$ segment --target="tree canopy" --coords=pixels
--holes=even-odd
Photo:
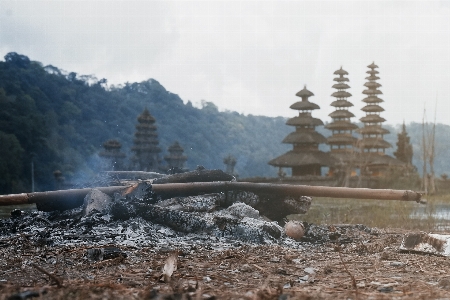
[[[127,83],[121,86],[108,86],[105,79],[98,80],[93,76],[81,76],[73,72],[68,73],[53,66],[45,66],[17,53],[8,53],[0,64],[0,130],[4,139],[13,146],[17,159],[11,159],[5,155],[0,156],[0,164],[9,171],[0,173],[0,181],[5,183],[0,187],[0,193],[30,191],[31,163],[33,152],[36,183],[36,190],[47,190],[55,187],[53,172],[59,169],[69,181],[76,182],[96,173],[101,165],[99,154],[105,141],[115,139],[120,142],[127,161],[132,157],[133,137],[135,132],[136,119],[146,107],[156,120],[160,148],[164,151],[161,156],[165,155],[169,146],[178,140],[187,158],[186,167],[193,170],[198,165],[219,169],[223,169],[223,158],[231,152],[237,159],[236,171],[243,176],[275,176],[277,171],[266,163],[272,156],[287,150],[280,140],[291,129],[284,125],[286,119],[250,115],[246,116],[230,111],[222,112],[211,102],[204,101],[201,108],[194,107],[191,102],[184,103],[179,96],[166,90],[158,81],[151,79],[138,83]]]

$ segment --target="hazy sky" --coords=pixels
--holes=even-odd
[[[13,51],[27,56],[31,59],[82,75],[94,75],[99,79],[106,78],[110,84],[141,81],[151,78],[158,80],[166,89],[195,104],[203,100],[214,102],[221,110],[231,110],[247,114],[292,117],[298,113],[288,107],[300,99],[294,95],[305,86],[316,95],[310,99],[322,107],[312,115],[329,122],[329,115],[334,109],[329,105],[332,101],[334,71],[342,67],[349,72],[351,101],[355,105],[350,110],[356,115],[355,122],[364,115],[361,110],[367,66],[374,61],[379,67],[383,106],[386,110],[382,115],[389,124],[415,121],[420,123],[425,105],[429,120],[433,119],[435,103],[437,98],[437,122],[450,124],[450,1],[196,1],[82,1],[0,0],[0,56]]]

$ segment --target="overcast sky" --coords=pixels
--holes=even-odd
[[[294,95],[305,86],[316,95],[309,99],[322,107],[312,115],[331,122],[328,114],[332,112],[333,72],[341,67],[349,72],[351,101],[355,105],[350,110],[356,115],[355,122],[364,115],[361,110],[367,66],[374,61],[378,66],[384,111],[381,115],[391,124],[421,122],[424,106],[427,107],[428,119],[432,121],[437,98],[437,122],[450,124],[450,1],[197,1],[82,1],[0,0],[0,57],[12,52],[23,54],[34,60],[66,70],[107,79],[109,84],[141,81],[153,78],[159,81],[167,90],[178,95],[184,100],[199,104],[201,100],[212,101],[222,110],[231,110],[246,114],[294,117],[297,113],[288,107],[300,99]]]

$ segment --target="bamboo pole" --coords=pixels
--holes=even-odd
[[[4,195],[0,195],[0,206],[12,205],[29,204],[43,202],[51,202],[60,200],[68,198],[75,199],[83,199],[93,188],[85,188],[83,189],[74,189],[51,191],[30,193],[14,194]],[[112,186],[110,187],[101,187],[95,188],[101,191],[106,194],[110,195],[124,190],[130,187],[126,186]]]
[[[152,191],[156,194],[164,196],[186,196],[237,190],[248,191],[256,193],[271,194],[283,196],[309,196],[339,198],[369,199],[380,200],[389,200],[412,201],[421,202],[421,194],[417,192],[406,190],[378,189],[317,186],[280,184],[240,182],[194,182],[192,183],[180,183],[152,184]]]
[[[223,181],[221,182],[203,182],[181,183],[152,184],[152,192],[163,197],[184,196],[188,196],[229,191],[246,191],[253,192],[257,194],[267,194],[283,196],[309,196],[339,198],[370,199],[381,200],[421,201],[421,194],[417,192],[405,190],[377,189],[337,187],[279,184],[239,182],[233,182]],[[93,188],[86,188],[84,189],[76,189],[41,192],[18,194],[0,195],[0,206],[23,204],[56,202],[67,199],[75,199],[82,200]],[[119,192],[126,192],[134,187],[128,186],[113,186],[109,187],[98,187],[97,189],[109,195]]]

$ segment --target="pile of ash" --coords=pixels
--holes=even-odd
[[[163,198],[152,193],[152,184],[156,182],[160,184],[177,182],[229,180],[234,178],[218,170],[209,171],[201,169],[183,174],[161,177],[146,181],[142,180],[126,193],[116,193],[110,196],[95,188],[87,194],[82,205],[69,210],[39,211],[29,212],[13,211],[9,219],[0,220],[0,243],[15,235],[25,236],[36,245],[110,245],[142,247],[148,246],[164,248],[181,248],[185,245],[201,244],[212,248],[224,248],[243,244],[275,244],[298,248],[302,248],[305,244],[324,243],[350,243],[361,231],[372,234],[377,232],[361,225],[351,226],[318,226],[304,222],[300,225],[304,228],[301,239],[296,241],[288,237],[280,224],[288,213],[304,213],[309,209],[312,199],[304,196],[293,198],[275,199],[262,195],[257,195],[251,192],[223,192],[197,196]],[[278,221],[272,221],[274,216],[278,217]]]
[[[17,235],[26,236],[30,242],[37,246],[65,245],[70,246],[84,245],[89,246],[102,246],[109,245],[143,247],[148,246],[159,248],[182,248],[189,245],[201,245],[211,249],[217,249],[238,246],[244,244],[278,244],[301,249],[306,244],[312,244],[332,242],[349,243],[360,232],[375,234],[377,232],[362,225],[327,227],[304,223],[305,234],[301,240],[295,241],[285,235],[284,230],[276,221],[271,221],[260,215],[259,211],[244,202],[236,202],[226,206],[226,195],[221,193],[199,196],[179,197],[162,200],[146,199],[141,188],[123,198],[119,193],[111,197],[94,188],[85,198],[83,206],[69,210],[48,212],[37,211],[29,212],[13,211],[9,219],[0,220],[0,244],[9,237]],[[143,188],[147,183],[142,183]]]
[[[276,243],[283,235],[283,228],[275,222],[267,221],[252,207],[243,203],[235,203],[225,208],[216,208],[217,202],[224,198],[221,194],[169,199],[153,203],[147,199],[129,196],[124,198],[118,194],[116,199],[94,189],[86,196],[84,206],[64,211],[44,212],[40,211],[28,212],[13,211],[9,219],[0,220],[0,235],[2,239],[15,234],[25,235],[36,244],[57,245],[67,245],[94,244],[101,245],[112,244],[134,246],[176,246],[185,243],[204,243],[209,240],[218,244],[222,243],[232,245],[238,242],[264,244]]]

